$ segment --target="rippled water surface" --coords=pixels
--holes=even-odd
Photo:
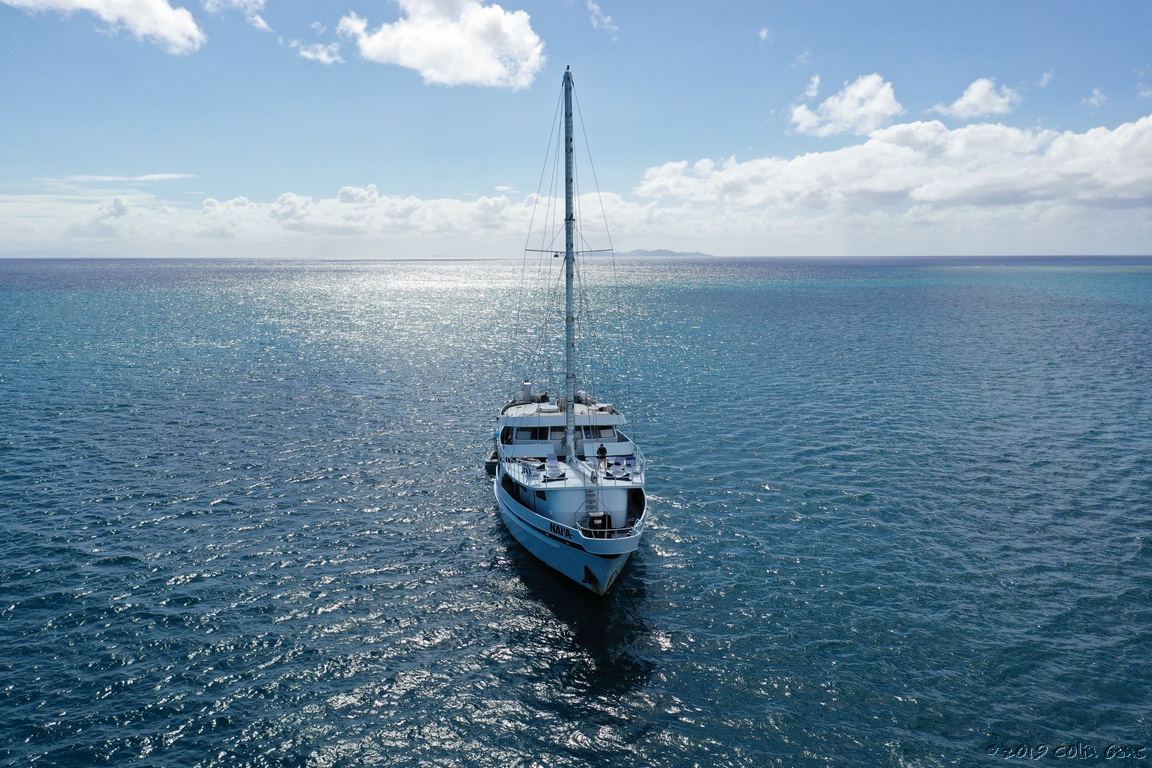
[[[481,462],[496,412],[519,374],[508,352],[520,266],[487,262],[320,263],[0,260],[0,760],[13,765],[205,766],[962,766],[1042,762],[1146,765],[1152,751],[1152,261],[912,262],[693,261],[617,263],[614,297],[635,314],[625,333],[610,337],[607,372],[627,379],[611,396],[628,414],[650,461],[651,526],[616,591],[603,601],[568,584],[529,557],[502,528]]]

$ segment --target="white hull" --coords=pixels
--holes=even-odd
[[[588,539],[577,530],[555,525],[552,521],[537,514],[512,499],[501,487],[499,477],[494,482],[494,491],[504,524],[517,541],[542,562],[598,595],[604,595],[616,581],[639,541],[639,532],[627,539]],[[567,531],[567,536],[558,532]]]

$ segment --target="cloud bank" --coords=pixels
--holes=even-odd
[[[54,11],[67,14],[79,11],[91,13],[114,29],[123,29],[139,40],[155,43],[173,54],[185,54],[198,50],[208,39],[186,8],[174,8],[165,0],[0,0],[10,6],[33,12]]]
[[[523,11],[509,12],[497,5],[484,5],[478,0],[398,0],[404,16],[394,23],[387,23],[370,32],[367,20],[353,13],[341,18],[337,31],[355,42],[362,57],[373,62],[398,65],[418,71],[426,82],[443,85],[479,85],[521,89],[531,84],[544,65],[543,42],[532,29],[528,14]]]
[[[764,158],[741,162],[732,157],[724,161],[672,162],[648,170],[636,191],[644,197],[698,203],[813,211],[888,206],[1009,206],[1040,202],[1082,206],[1127,208],[1152,205],[1152,115],[1113,129],[1097,128],[1081,134],[1037,129],[1020,129],[997,124],[976,124],[950,130],[938,121],[909,122],[874,131],[863,143],[841,149],[791,158]]]
[[[669,162],[646,170],[631,196],[604,193],[605,213],[619,249],[662,247],[727,255],[1147,254],[1152,240],[1152,119],[1152,115],[1114,127],[1075,132],[979,123],[951,129],[935,119],[881,127],[851,146],[794,156]],[[150,181],[179,182],[183,174],[156,173],[137,176],[77,176],[45,181],[42,194],[0,196],[0,242],[7,248],[93,248],[117,255],[262,255],[330,257],[455,255],[472,257],[515,256],[521,251],[535,200],[501,191],[474,199],[429,199],[381,194],[375,186],[346,186],[323,198],[286,192],[272,201],[208,198],[196,206],[163,198]],[[584,199],[583,209],[599,210],[599,200]]]

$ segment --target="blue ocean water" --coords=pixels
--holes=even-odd
[[[516,382],[509,350],[509,308],[518,301],[517,265],[486,262],[0,261],[0,761],[9,766],[970,766],[1032,763],[1142,765],[1152,757],[1152,259],[977,261],[630,261],[616,264],[617,298],[636,316],[605,350],[627,384],[614,396],[648,455],[651,527],[614,593],[599,600],[533,561],[502,528],[482,462],[495,413]]]

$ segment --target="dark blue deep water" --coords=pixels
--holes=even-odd
[[[617,263],[615,297],[635,318],[603,345],[628,383],[611,396],[631,417],[649,459],[652,524],[616,591],[600,601],[538,565],[502,529],[482,463],[494,417],[519,375],[506,349],[520,266],[487,262],[280,263],[228,261],[6,261],[0,272],[0,763],[17,766],[936,766],[1152,764],[1152,261],[682,261]]]

